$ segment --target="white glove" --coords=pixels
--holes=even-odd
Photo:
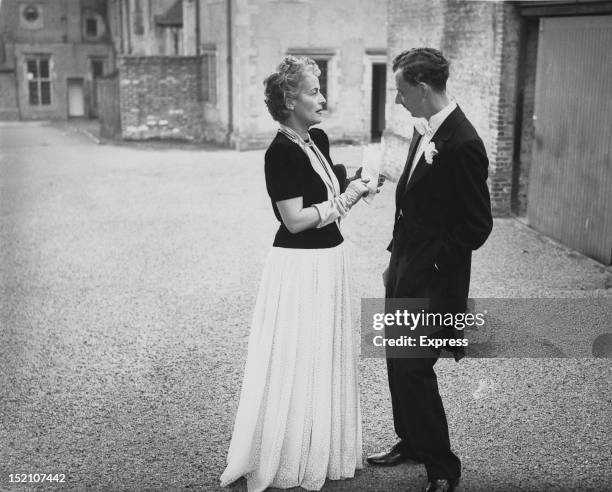
[[[344,218],[352,206],[359,201],[362,196],[368,193],[368,188],[366,184],[370,179],[356,179],[349,183],[344,193],[331,200],[313,205],[318,211],[320,219],[317,229],[332,223],[339,218]]]

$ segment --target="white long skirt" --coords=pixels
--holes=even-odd
[[[246,477],[249,492],[261,491],[268,487],[288,488],[300,486],[308,490],[320,490],[327,478],[334,480],[353,477],[356,469],[362,468],[362,436],[357,367],[359,348],[358,332],[351,323],[347,256],[343,244],[327,249],[291,249],[274,247],[267,257],[253,315],[242,389],[227,460],[227,467],[221,477],[221,485],[228,485],[242,476]]]

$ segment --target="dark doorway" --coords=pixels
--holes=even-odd
[[[378,143],[381,139],[385,127],[385,112],[386,90],[386,64],[382,63],[374,63],[372,66],[372,90],[371,113],[371,140]]]
[[[89,116],[91,118],[98,118],[98,109],[97,80],[104,76],[105,59],[90,58],[91,95],[90,93]]]

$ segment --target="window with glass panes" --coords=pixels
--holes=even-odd
[[[26,60],[29,100],[29,104],[34,106],[51,105],[51,89],[50,66],[50,62],[49,58],[38,57],[40,58],[31,58]]]
[[[98,27],[97,20],[94,16],[93,18],[87,18],[85,21],[85,26],[86,36],[89,37],[97,37],[98,35]]]

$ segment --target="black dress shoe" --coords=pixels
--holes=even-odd
[[[419,461],[393,449],[388,452],[383,452],[376,454],[367,457],[367,462],[372,465],[379,466],[394,466],[401,463],[408,462],[415,464],[421,463]]]
[[[456,488],[459,482],[459,478],[455,479],[438,479],[432,482],[428,482],[424,492],[453,492]]]

